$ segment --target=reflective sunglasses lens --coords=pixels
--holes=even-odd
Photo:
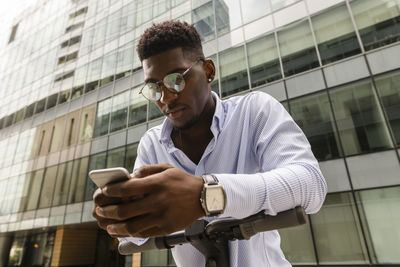
[[[162,93],[160,88],[157,84],[153,83],[147,83],[143,89],[143,94],[149,99],[154,101],[158,101],[161,97],[161,95]]]
[[[174,74],[170,74],[164,77],[163,82],[166,87],[176,92],[179,92],[183,90],[185,86],[185,82],[183,77],[182,74],[178,73],[172,73]]]

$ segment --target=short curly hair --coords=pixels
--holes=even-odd
[[[181,47],[184,52],[196,52],[203,55],[201,40],[199,34],[193,25],[191,25],[185,22],[175,21],[166,21],[158,24],[154,24],[143,33],[137,46],[137,51],[140,61],[163,52],[179,47]]]

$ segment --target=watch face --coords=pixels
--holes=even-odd
[[[209,187],[207,188],[206,197],[206,202],[207,208],[209,212],[218,211],[222,211],[224,207],[224,195],[221,187]]]

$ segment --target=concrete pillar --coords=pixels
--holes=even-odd
[[[132,267],[141,267],[141,253],[136,253],[132,255]]]

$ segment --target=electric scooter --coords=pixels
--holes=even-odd
[[[260,232],[290,227],[305,224],[306,222],[306,215],[302,207],[296,207],[296,208],[278,213],[276,216],[268,215],[263,211],[251,216],[241,219],[222,218],[209,222],[205,220],[199,220],[183,231],[180,231],[167,236],[151,238],[144,244],[139,246],[129,241],[124,241],[119,244],[119,252],[124,255],[128,255],[149,250],[158,249],[168,249],[185,243],[189,243],[202,253],[205,257],[206,267],[230,267],[228,241],[248,239],[252,236]]]

